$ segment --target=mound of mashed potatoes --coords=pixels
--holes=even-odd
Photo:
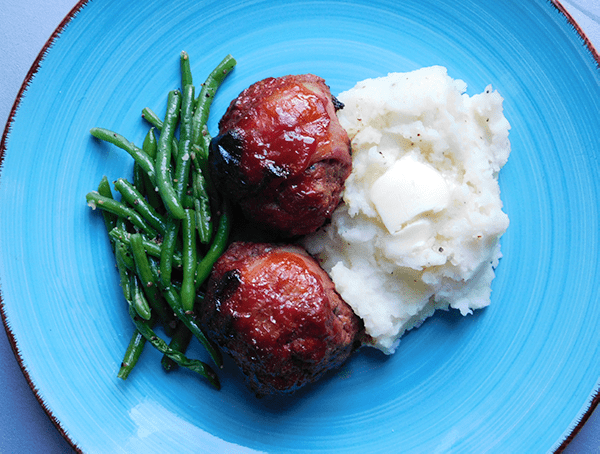
[[[449,77],[445,68],[434,66],[406,73],[393,73],[385,77],[365,80],[337,97],[346,106],[338,112],[340,121],[352,140],[353,170],[346,183],[342,204],[334,213],[331,223],[303,241],[308,251],[317,257],[334,282],[341,296],[363,320],[373,346],[388,354],[394,353],[404,332],[419,325],[437,309],[456,308],[464,315],[490,304],[491,285],[501,254],[499,240],[509,225],[508,216],[503,212],[497,176],[510,155],[509,124],[503,113],[503,98],[489,86],[481,94],[467,95],[465,82]]]

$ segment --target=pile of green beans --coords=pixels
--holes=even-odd
[[[147,342],[164,354],[161,363],[166,372],[181,366],[203,375],[214,388],[220,389],[219,377],[208,364],[199,360],[186,358],[185,351],[192,338],[196,337],[206,349],[215,367],[222,368],[221,352],[204,334],[197,323],[194,308],[203,297],[203,286],[215,262],[226,248],[231,227],[231,212],[227,200],[213,190],[207,171],[208,146],[211,140],[207,124],[211,104],[218,88],[237,63],[229,54],[222,60],[201,85],[200,93],[196,97],[188,53],[180,54],[181,88],[168,92],[166,113],[162,119],[147,107],[142,110],[142,117],[151,125],[140,148],[118,133],[102,128],[92,128],[90,132],[95,137],[125,150],[134,160],[132,182],[120,177],[112,184],[120,197],[115,199],[107,177],[103,177],[96,190],[85,195],[88,205],[94,209],[100,207],[113,249],[122,289],[134,330],[118,373],[119,378],[126,379],[136,364]],[[157,335],[155,326],[161,326],[170,343]]]

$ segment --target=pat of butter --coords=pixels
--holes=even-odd
[[[390,236],[388,241],[382,244],[385,256],[392,260],[396,261],[401,260],[415,250],[423,248],[426,244],[435,234],[432,223],[425,219],[420,219],[407,225],[394,234]]]
[[[382,221],[389,232],[393,234],[399,231],[402,225],[423,213],[431,211],[438,212],[446,208],[450,200],[450,193],[447,185],[442,175],[431,166],[420,162],[408,154],[396,162],[380,177],[373,184],[370,193],[370,197]]]

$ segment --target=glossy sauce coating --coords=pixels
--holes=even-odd
[[[220,123],[220,130],[234,130],[243,141],[249,152],[242,154],[241,166],[250,183],[257,184],[262,180],[265,172],[275,168],[280,174],[292,177],[301,173],[312,164],[321,160],[328,151],[334,138],[330,137],[331,116],[327,106],[331,104],[330,97],[323,95],[322,88],[318,85],[320,79],[307,74],[301,78],[289,76],[280,78],[270,78],[250,87],[239,96]]]
[[[247,377],[251,388],[259,395],[293,391],[319,378],[324,372],[341,364],[356,346],[360,322],[349,307],[341,300],[328,276],[304,250],[296,246],[278,246],[262,243],[234,243],[215,266],[202,311],[202,321],[209,334],[233,357]]]
[[[248,218],[278,231],[292,235],[301,235],[314,231],[326,221],[339,203],[344,182],[351,170],[350,142],[346,132],[339,123],[335,110],[341,105],[336,103],[323,79],[317,76],[307,74],[264,79],[244,90],[231,104],[219,124],[219,134],[211,144],[211,171],[218,186],[234,200],[239,203]]]

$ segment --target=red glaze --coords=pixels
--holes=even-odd
[[[346,132],[339,123],[330,91],[322,78],[311,74],[265,79],[254,84],[242,92],[231,104],[219,124],[220,135],[211,147],[213,158],[213,178],[225,193],[240,204],[247,217],[272,229],[291,235],[302,235],[314,231],[328,219],[340,201],[343,185],[351,170],[350,142]],[[226,159],[218,160],[213,156],[228,147]]]
[[[333,283],[313,258],[298,246],[275,246],[270,244],[234,243],[215,265],[202,311],[202,320],[208,332],[235,360],[247,376],[252,389],[258,394],[289,392],[317,379],[327,370],[340,365],[353,350],[359,327],[358,319],[335,291]]]
[[[348,143],[347,133],[337,124],[337,118],[329,90],[321,78],[307,73],[306,75],[264,79],[245,90],[233,102],[219,124],[220,131],[235,130],[243,140],[248,152],[244,153],[241,160],[242,171],[248,178],[250,183],[257,184],[262,180],[265,170],[273,166],[283,170],[289,178],[300,174],[311,165],[325,158],[341,160],[351,165],[348,147],[336,147],[331,149],[334,142]]]

